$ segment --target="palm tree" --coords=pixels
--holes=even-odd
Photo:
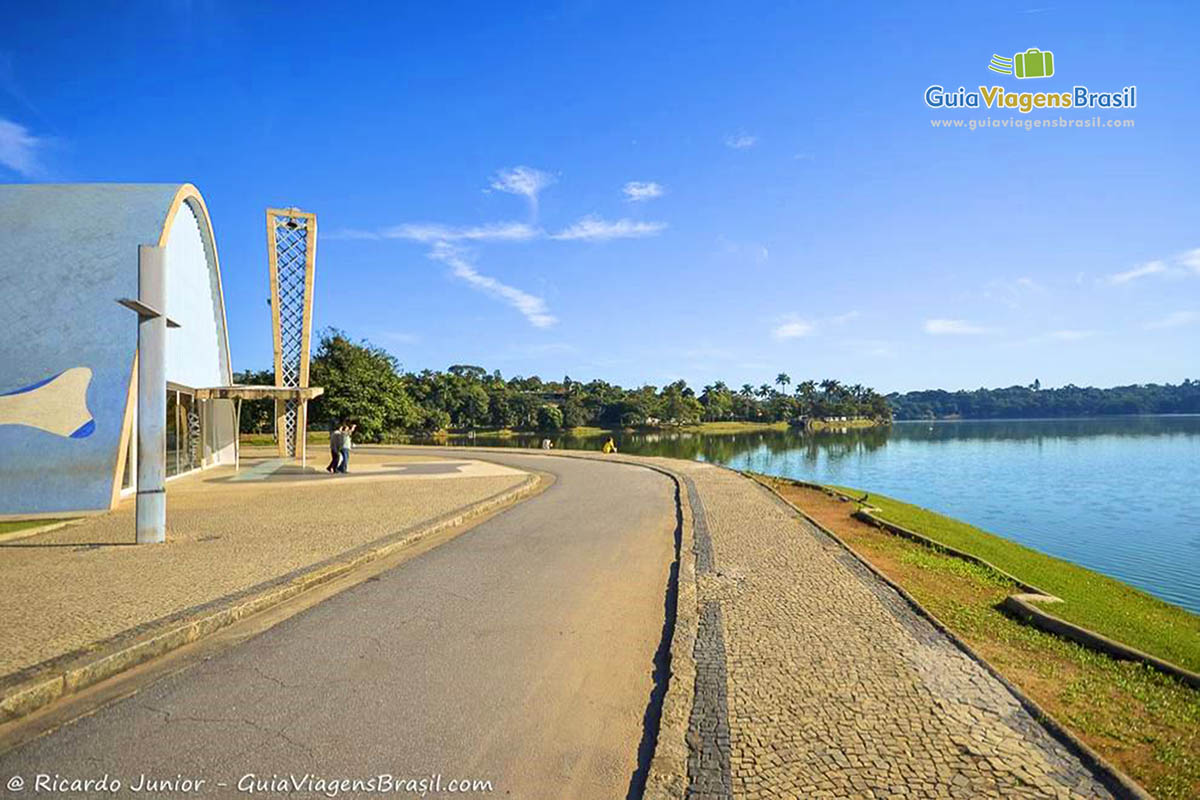
[[[785,387],[791,384],[791,378],[785,373],[779,373],[775,380],[776,385],[783,387]]]

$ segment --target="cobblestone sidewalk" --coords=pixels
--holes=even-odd
[[[1003,686],[841,548],[749,480],[725,469],[670,461],[669,467],[686,476],[696,517],[696,555],[700,625],[696,644],[697,682],[690,734],[689,798],[938,798],[942,797],[1107,798],[1112,796],[1074,754],[1050,736]]]

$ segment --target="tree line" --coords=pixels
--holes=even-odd
[[[1043,388],[1038,380],[1027,386],[957,391],[929,390],[888,394],[887,399],[896,420],[947,419],[998,419],[1076,417],[1114,415],[1200,413],[1200,381],[1188,379],[1179,384],[1146,384],[1121,386],[1104,389],[1069,385],[1058,388]]]
[[[788,422],[806,418],[867,418],[886,421],[892,417],[888,401],[873,389],[859,385],[846,386],[834,379],[794,382],[787,373],[778,373],[773,382],[732,388],[719,380],[696,391],[681,379],[662,387],[647,385],[629,389],[601,380],[543,380],[537,376],[504,378],[501,373],[470,365],[454,365],[443,371],[404,372],[392,354],[365,341],[356,342],[334,328],[322,331],[310,368],[310,383],[325,388],[325,394],[310,404],[310,425],[326,425],[332,420],[354,420],[362,439],[375,441],[406,434],[451,430],[502,429],[554,431],[585,426],[609,428],[678,426],[719,421]],[[273,430],[273,401],[245,401],[240,428],[248,434]],[[272,370],[237,373],[236,383],[268,386],[275,382]]]

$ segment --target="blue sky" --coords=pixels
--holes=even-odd
[[[661,384],[674,379],[761,383],[783,370],[797,378],[830,376],[887,390],[1068,383],[1103,385],[1197,378],[1200,301],[1200,7],[1190,3],[1104,4],[1028,0],[1024,3],[730,4],[506,4],[338,5],[336,11],[295,3],[33,3],[10,7],[0,30],[0,181],[191,181],[204,193],[217,231],[235,368],[262,368],[271,360],[263,209],[291,204],[319,214],[316,326],[334,325],[391,350],[409,370],[472,362],[504,373]],[[1033,113],[1029,118],[1133,119],[1133,129],[934,129],[931,119],[1023,118],[1007,110],[934,111],[922,99],[930,84],[1028,91],[1139,89],[1137,109]],[[1055,77],[1023,81],[987,71],[988,59],[1032,47],[1054,51]]]

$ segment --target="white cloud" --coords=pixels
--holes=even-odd
[[[579,220],[572,225],[556,234],[552,234],[550,238],[561,240],[603,241],[620,238],[640,238],[655,235],[667,227],[666,223],[658,222],[644,222],[624,218],[614,221],[607,221],[595,216],[587,216]]]
[[[628,201],[633,202],[643,201],[663,196],[664,191],[663,187],[656,182],[629,181],[624,185],[622,190]]]
[[[772,335],[775,339],[784,340],[799,338],[809,335],[816,329],[814,324],[795,315],[788,315],[784,320],[773,329]]]
[[[46,139],[33,136],[25,126],[0,117],[0,164],[24,177],[31,178],[41,175],[44,171],[40,162],[39,152],[46,143]]]
[[[1169,270],[1166,264],[1160,260],[1154,260],[1124,272],[1113,274],[1107,278],[1107,282],[1113,285],[1121,285],[1148,276],[1166,274]]]
[[[861,316],[860,312],[853,310],[830,318],[830,322],[838,325],[847,323],[856,319]]]
[[[988,328],[978,326],[963,320],[949,319],[930,319],[925,321],[923,329],[927,334],[936,335],[978,335],[991,332]]]
[[[758,137],[742,131],[725,137],[724,142],[727,147],[738,150],[751,148],[756,145],[758,141]]]
[[[1182,266],[1194,273],[1200,274],[1200,248],[1196,248],[1185,252],[1176,257],[1176,261]]]
[[[544,235],[541,230],[524,223],[514,222],[499,222],[473,226],[456,228],[433,223],[407,223],[382,230],[379,235],[383,238],[403,239],[420,242],[451,241],[526,241]]]
[[[538,196],[543,189],[555,182],[554,176],[540,170],[526,166],[518,166],[508,169],[499,170],[493,177],[489,187],[495,190],[526,197],[530,205],[531,212],[535,218],[538,210]]]
[[[1160,319],[1149,322],[1144,326],[1147,329],[1163,329],[1187,326],[1195,323],[1200,322],[1200,312],[1192,311],[1177,311],[1171,313]]]
[[[497,298],[518,310],[534,327],[545,328],[554,325],[558,320],[550,313],[543,299],[478,272],[461,249],[446,242],[439,241],[435,243],[429,257],[450,266],[455,276],[467,282],[471,287]]]

